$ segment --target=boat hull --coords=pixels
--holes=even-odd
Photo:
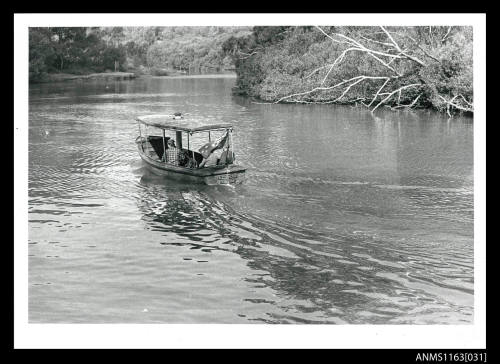
[[[184,168],[158,161],[152,159],[144,153],[142,151],[139,146],[139,154],[144,163],[146,164],[153,173],[171,178],[180,181],[205,184],[210,185],[233,185],[242,183],[245,179],[245,168],[234,164],[223,166],[206,167],[197,169]]]

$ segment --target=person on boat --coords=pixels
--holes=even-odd
[[[203,161],[199,164],[199,168],[206,166],[212,166],[220,164],[220,160],[224,150],[229,149],[228,145],[229,133],[228,131],[224,136],[217,141],[210,142],[205,144],[199,149],[199,153],[203,156]]]
[[[168,138],[166,145],[166,149],[176,148],[175,142],[172,138]]]
[[[189,150],[182,150],[182,156],[178,156],[180,157],[179,165],[188,168],[196,168],[197,166],[196,160],[193,158]]]
[[[166,143],[166,149],[162,159],[162,162],[167,162],[176,165],[180,164],[179,163],[179,151],[177,148],[173,139],[169,138]]]
[[[220,149],[213,151],[211,154],[200,163],[200,167],[204,167],[216,166],[219,162],[222,154],[222,150]]]

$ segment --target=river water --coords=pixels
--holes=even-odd
[[[432,112],[396,112],[380,110],[374,118],[366,109],[327,105],[261,105],[231,94],[234,77],[198,77],[170,78],[152,77],[120,82],[84,81],[31,85],[29,95],[29,322],[33,323],[244,323],[411,324],[472,324],[474,311],[473,222],[473,121],[468,118],[449,119]],[[233,123],[236,161],[248,168],[246,183],[235,187],[183,184],[152,174],[139,158],[134,140],[138,133],[136,115],[187,112],[191,118]]]

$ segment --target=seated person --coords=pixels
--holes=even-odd
[[[169,138],[167,141],[166,145],[166,149],[162,159],[162,162],[166,162],[178,165],[179,161],[179,152],[177,148],[173,139]]]
[[[173,139],[169,138],[168,139],[166,145],[166,149],[175,148],[176,148],[175,141]]]
[[[203,158],[203,159],[199,165],[199,168],[206,166],[214,166],[222,163],[220,161],[222,155],[224,151],[226,151],[225,156],[227,156],[228,142],[229,132],[226,132],[225,135],[218,140],[207,143],[200,148],[199,152]],[[226,158],[224,158],[224,164],[226,164]]]
[[[208,167],[218,165],[223,151],[220,149],[216,149],[218,150],[213,151],[208,157],[203,159],[204,160],[200,163],[199,167]]]
[[[179,151],[179,166],[185,167],[188,168],[196,168],[197,164],[195,159],[193,159],[191,151],[187,150],[183,150]]]

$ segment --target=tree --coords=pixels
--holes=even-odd
[[[237,86],[243,92],[269,102],[324,103],[355,103],[369,107],[373,112],[383,105],[396,109],[431,106],[439,110],[445,110],[451,115],[452,110],[473,112],[472,89],[472,28],[462,27],[317,27],[255,27],[252,35],[240,39],[229,38],[222,48],[234,57],[238,76]]]
[[[51,39],[52,33],[46,28],[29,28],[29,80],[38,80],[44,77],[50,70],[50,65],[54,62],[56,55],[51,43]]]

